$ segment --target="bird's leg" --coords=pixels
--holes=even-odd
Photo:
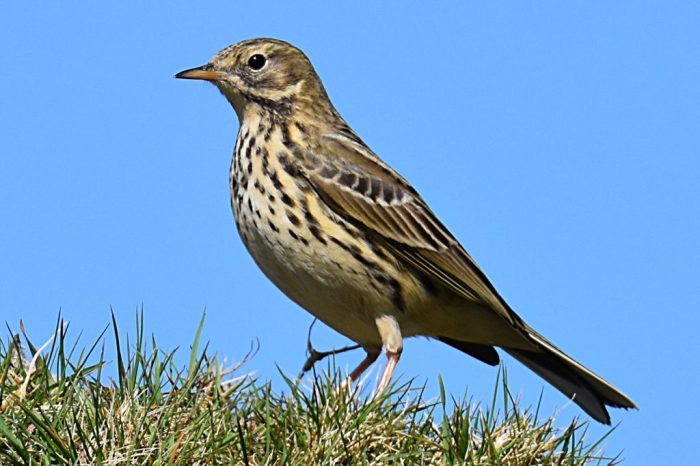
[[[376,389],[375,396],[383,392],[387,387],[390,381],[403,349],[402,337],[399,325],[395,318],[391,316],[385,315],[376,319],[376,324],[381,337],[388,360],[385,368]]]
[[[387,357],[387,363],[381,378],[377,386],[376,392],[375,396],[381,394],[387,387],[390,381],[393,374],[395,368],[400,358],[401,352],[395,353],[387,351],[386,353]]]
[[[344,352],[360,348],[360,345],[351,345],[338,349],[333,349],[329,351],[318,352],[313,346],[311,340],[311,335],[312,329],[317,319],[315,318],[309,327],[307,341],[307,347],[308,357],[303,366],[301,371],[298,376],[296,382],[297,386],[305,374],[313,367],[315,363],[330,355],[340,354]]]
[[[381,351],[372,349],[366,349],[366,356],[350,374],[346,382],[346,385],[349,385],[357,381],[362,374],[369,366],[375,362],[379,355]]]
[[[380,349],[374,349],[376,348],[365,348],[366,356],[350,374],[340,385],[335,391],[337,393],[345,392],[364,372],[369,366],[375,362],[381,352]]]
[[[302,369],[297,378],[297,385],[302,378],[303,378],[304,374],[310,370],[315,364],[317,362],[323,359],[328,356],[333,355],[339,354],[360,348],[361,346],[357,344],[353,345],[349,345],[341,348],[334,349],[327,351],[318,351],[312,347],[309,347],[309,355],[302,368]]]

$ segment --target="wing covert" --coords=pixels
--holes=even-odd
[[[362,144],[338,134],[322,139],[320,144],[308,155],[304,170],[306,178],[324,201],[335,213],[354,224],[370,230],[385,246],[407,263],[441,282],[449,288],[469,300],[486,304],[510,321],[519,320],[503,300],[475,262],[437,218],[416,191],[399,175]]]

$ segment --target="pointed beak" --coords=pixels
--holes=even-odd
[[[211,65],[208,64],[206,65],[189,69],[180,72],[175,75],[175,78],[182,79],[190,79],[211,81],[213,82],[223,80],[226,75],[225,73],[220,71],[216,71],[212,69]]]

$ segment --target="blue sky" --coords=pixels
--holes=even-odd
[[[372,148],[411,181],[480,264],[511,305],[535,328],[630,395],[642,409],[638,412],[612,411],[613,421],[622,423],[606,444],[610,454],[622,451],[629,464],[687,464],[694,461],[698,416],[700,296],[700,90],[700,8],[695,2],[537,2],[499,2],[424,4],[356,2],[351,6],[297,6],[271,2],[149,3],[126,1],[111,5],[3,3],[0,7],[0,100],[0,319],[15,328],[21,318],[36,342],[49,337],[59,310],[88,339],[108,324],[111,305],[125,330],[133,327],[135,310],[143,305],[147,327],[165,348],[188,347],[203,308],[208,309],[204,335],[213,350],[234,362],[259,338],[260,352],[245,368],[282,386],[276,365],[294,375],[303,361],[309,315],[290,302],[261,275],[238,239],[229,206],[227,172],[238,123],[232,110],[212,85],[172,79],[175,72],[205,63],[220,48],[246,38],[268,36],[289,40],[308,52],[338,110]],[[426,382],[434,395],[440,373],[450,391],[459,396],[467,387],[476,400],[488,401],[497,371],[436,342],[409,340],[396,374]],[[506,358],[512,390],[527,404],[535,403],[545,383],[514,361]],[[562,424],[581,412],[553,389],[544,388],[543,412],[557,412]],[[344,345],[347,340],[318,324],[313,340],[318,348]],[[342,367],[353,366],[362,356],[357,352],[338,359]],[[593,425],[592,434],[606,431]]]

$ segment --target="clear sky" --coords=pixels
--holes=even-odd
[[[303,362],[306,331],[312,317],[285,298],[259,272],[237,237],[228,200],[228,166],[238,124],[233,111],[211,84],[173,80],[175,72],[205,63],[220,48],[243,39],[265,35],[291,41],[308,53],[337,108],[360,135],[381,156],[410,180],[483,268],[511,305],[535,328],[630,395],[642,409],[638,412],[612,411],[613,421],[622,423],[608,442],[608,453],[622,452],[628,464],[689,464],[697,460],[700,300],[700,8],[698,2],[457,2],[416,6],[400,3],[353,2],[353,6],[295,6],[272,2],[67,2],[3,2],[0,11],[0,317],[15,329],[21,318],[36,342],[49,337],[59,309],[88,343],[109,321],[110,305],[125,330],[133,329],[135,310],[143,305],[147,327],[165,348],[187,348],[204,307],[208,311],[204,334],[212,350],[234,362],[259,338],[260,352],[245,368],[283,388],[275,365],[294,375]],[[397,371],[403,381],[414,376],[435,395],[439,373],[455,396],[467,389],[478,400],[488,401],[497,371],[437,342],[410,340]],[[545,382],[506,357],[512,389],[527,404],[535,403]],[[543,410],[547,415],[557,410],[561,423],[582,412],[551,388],[545,388]],[[314,340],[318,348],[344,345],[346,339],[318,325]],[[356,352],[338,359],[345,369],[363,356]]]

